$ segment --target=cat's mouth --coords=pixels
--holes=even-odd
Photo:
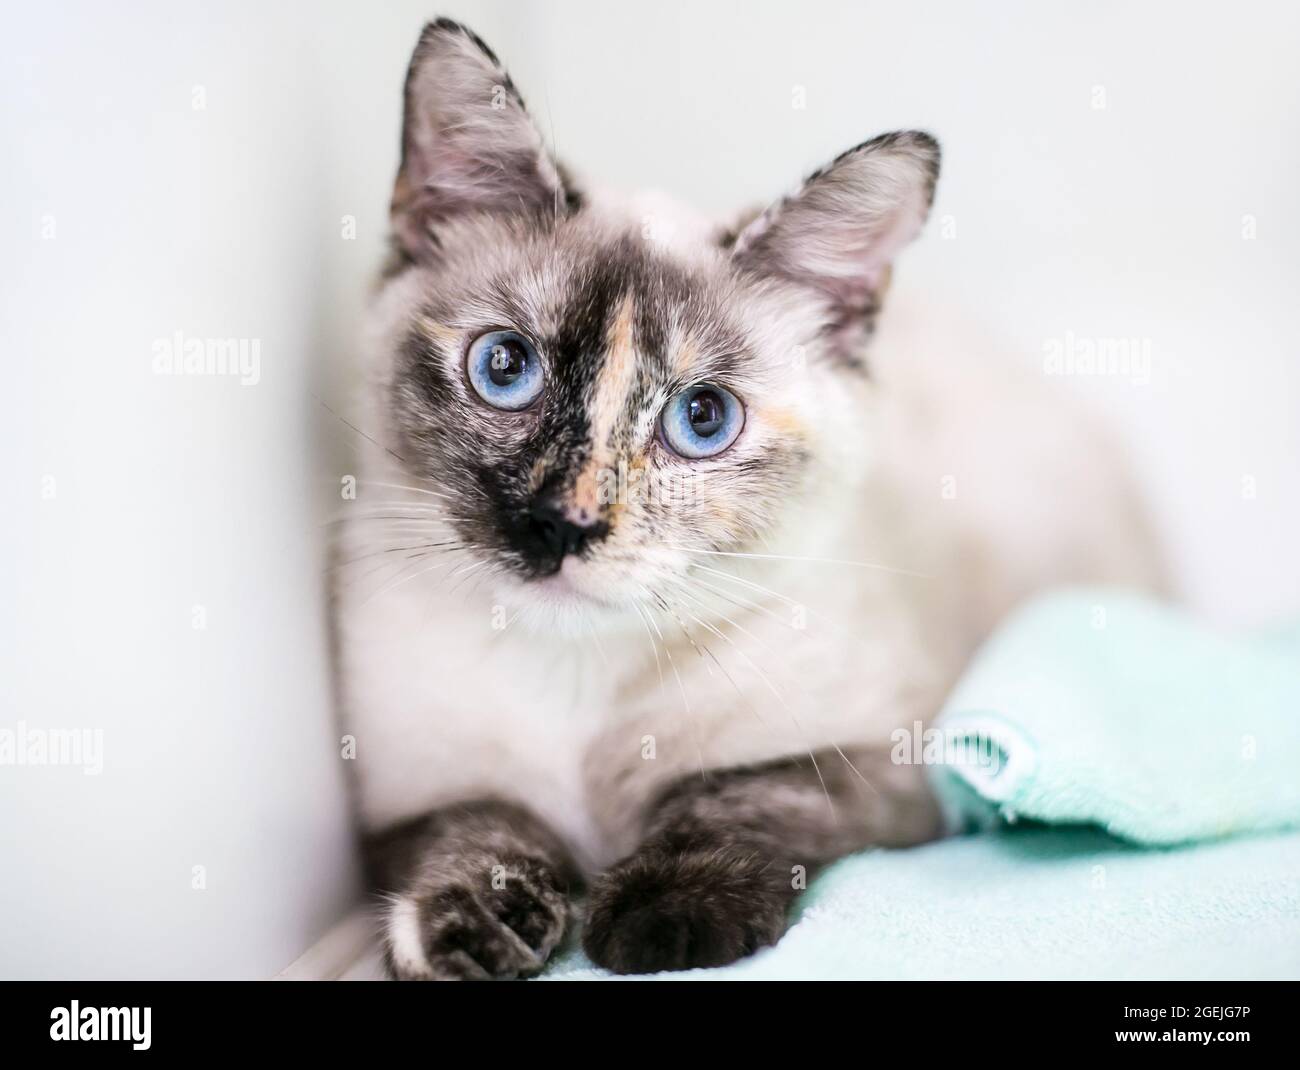
[[[514,604],[532,623],[550,622],[544,626],[578,623],[582,627],[590,628],[591,619],[603,619],[608,612],[623,613],[636,603],[633,577],[612,574],[609,568],[578,556],[567,556],[555,571],[527,577],[516,576],[500,593],[503,603]]]
[[[641,608],[660,599],[656,592],[671,586],[689,564],[676,552],[603,552],[566,554],[555,568],[541,572],[510,568],[501,572],[497,592],[501,604],[507,605],[532,624],[548,627],[554,624],[567,626],[576,622],[588,631],[595,622],[631,619],[639,621]]]
[[[569,556],[564,558],[557,570],[548,574],[535,577],[527,581],[526,585],[529,591],[534,592],[550,600],[563,603],[583,603],[603,605],[610,604],[608,596],[599,583],[595,582],[591,574],[591,568],[578,557]]]

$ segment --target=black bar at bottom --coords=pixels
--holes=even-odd
[[[626,1057],[672,1061],[704,1051],[739,1053],[758,1041],[769,1057],[784,1048],[809,1060],[835,1055],[870,1067],[882,1058],[875,1040],[928,1056],[945,1052],[982,1058],[1014,1051],[1025,1057],[1161,1048],[1182,1053],[1198,1048],[1240,1056],[1294,1050],[1297,987],[1295,983],[1171,982],[883,982],[840,984],[737,983],[671,984],[550,983],[457,985],[224,982],[9,982],[0,984],[0,1035],[4,1054],[48,1055],[75,1050],[91,1056],[115,1049],[134,1058],[239,1055],[292,1055],[296,1065],[318,1053],[331,1059],[425,1053],[430,1058],[491,1059],[545,1048],[549,1058],[622,1062]],[[608,1045],[621,1034],[630,1046]]]

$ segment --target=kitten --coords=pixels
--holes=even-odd
[[[938,144],[923,132],[888,133],[849,150],[767,211],[730,230],[658,203],[613,201],[579,188],[552,159],[499,60],[470,30],[443,19],[424,29],[407,74],[401,163],[392,200],[393,256],[374,301],[365,424],[376,438],[342,542],[334,596],[341,682],[374,887],[386,894],[386,958],[396,978],[506,978],[536,974],[569,929],[575,895],[586,887],[585,949],[595,963],[621,973],[722,965],[777,940],[806,874],[854,849],[922,843],[942,830],[919,768],[889,762],[890,730],[931,717],[969,652],[1003,611],[1038,586],[1072,580],[1153,583],[1156,559],[1117,463],[1075,415],[938,325],[933,312],[880,315],[893,261],[926,218],[940,165]]]

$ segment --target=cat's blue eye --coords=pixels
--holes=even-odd
[[[544,378],[541,363],[531,343],[517,333],[510,331],[495,331],[480,336],[471,344],[467,359],[467,371],[471,384],[482,399],[494,407],[509,411],[518,411],[529,407],[542,392]]]
[[[732,393],[717,385],[702,385],[687,389],[670,400],[661,414],[660,423],[664,442],[676,453],[690,460],[714,456],[726,450],[736,439],[743,428],[745,416],[743,405]]]

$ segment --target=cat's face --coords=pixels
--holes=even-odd
[[[787,519],[806,491],[854,460],[864,381],[860,349],[876,312],[893,253],[919,228],[932,195],[938,148],[923,134],[888,135],[852,151],[737,233],[681,227],[686,239],[665,242],[643,216],[596,206],[578,194],[549,158],[508,77],[478,38],[445,20],[426,28],[408,74],[402,163],[394,196],[393,223],[400,260],[387,280],[390,354],[388,413],[392,441],[410,475],[436,490],[449,532],[522,608],[570,612],[585,606],[653,605],[663,592],[681,595],[687,567],[702,554],[745,549]]]

